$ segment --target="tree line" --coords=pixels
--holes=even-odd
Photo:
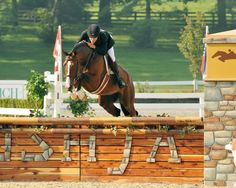
[[[1,9],[0,20],[2,22],[8,20],[8,23],[10,23],[14,26],[17,26],[19,24],[18,19],[18,15],[17,13],[19,9],[24,10],[35,10],[40,9],[39,13],[40,13],[42,18],[42,14],[46,12],[51,15],[51,21],[53,25],[56,25],[64,23],[77,23],[89,17],[90,15],[87,9],[92,6],[98,5],[98,23],[103,26],[111,26],[111,11],[112,7],[118,5],[122,7],[120,13],[124,15],[129,13],[133,11],[135,7],[141,0],[29,0],[0,0],[0,11]],[[218,28],[227,28],[226,15],[227,11],[233,11],[233,9],[236,5],[236,2],[233,0],[216,0],[216,9],[218,20]],[[143,0],[146,6],[142,7],[146,14],[146,18],[148,21],[151,17],[152,5],[160,5],[167,2],[182,2],[184,7],[184,11],[188,11],[187,8],[187,4],[192,1],[197,2],[201,0]]]

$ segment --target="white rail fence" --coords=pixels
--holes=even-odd
[[[152,86],[193,86],[195,81],[194,80],[192,81],[146,81],[148,82],[144,81],[135,81],[134,83],[135,85],[139,84],[144,85],[146,84]],[[204,83],[205,82],[201,80],[197,80],[197,84],[199,85],[203,85]]]
[[[203,105],[204,97],[203,93],[136,93],[136,101],[135,106],[140,109],[145,110],[145,109],[154,110],[158,108],[165,108],[177,110],[180,110],[190,105],[194,108],[199,110],[199,117],[203,117],[203,109],[204,109]],[[27,82],[24,80],[18,81],[20,80],[14,81],[15,80],[8,81],[2,80],[0,83],[0,90],[3,94],[0,93],[0,98],[19,98],[23,99],[26,98],[26,94],[25,87]],[[135,85],[139,84],[144,85],[148,84],[150,86],[193,86],[195,81],[160,81],[142,82],[134,82]],[[18,115],[27,116],[31,114],[30,109],[26,109],[4,108],[0,108],[0,114],[5,115],[11,115],[20,116]],[[54,100],[53,93],[51,90],[45,98],[44,105],[44,113],[50,116],[53,114],[53,108]],[[168,103],[168,99],[169,100],[183,100],[186,99],[195,99],[199,102],[192,102],[184,104],[182,103],[174,103],[177,105],[173,105],[173,103]],[[50,72],[45,72],[46,77],[45,80],[53,84],[55,80],[54,74],[50,74]],[[68,111],[68,104],[63,103],[61,107],[62,111],[61,115],[65,114],[66,111]],[[62,92],[61,99],[62,100],[69,98],[68,94]],[[158,105],[160,100],[166,100],[167,102],[162,103],[161,101],[162,105]],[[97,108],[98,104],[91,104],[92,108]],[[198,85],[202,85],[205,83],[202,81],[198,81]],[[96,98],[96,95],[89,95],[90,98]],[[149,103],[144,101],[150,101],[150,100],[158,102],[153,102]],[[65,83],[62,83],[62,87],[63,87]],[[13,90],[13,94],[9,93]],[[142,102],[137,102],[141,100]]]

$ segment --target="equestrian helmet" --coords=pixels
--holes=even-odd
[[[88,33],[89,37],[93,38],[97,38],[100,32],[100,27],[96,24],[91,24],[88,28],[87,35]]]

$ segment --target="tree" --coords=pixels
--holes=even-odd
[[[224,0],[217,0],[217,7],[218,23],[218,29],[225,29],[227,27],[226,18],[226,1]]]
[[[145,6],[143,6],[144,10],[145,10],[146,18],[147,20],[152,18],[151,17],[152,5],[156,4],[161,5],[167,2],[183,2],[184,4],[184,8],[186,12],[187,8],[187,3],[191,1],[198,1],[196,0],[145,0]],[[121,1],[124,5],[122,10],[120,11],[125,14],[126,12],[126,14],[130,13],[137,4],[141,2],[137,0],[128,0],[124,1]]]
[[[56,29],[54,28],[61,24],[61,19],[60,14],[61,16],[61,10],[62,0],[54,0],[54,3],[51,11],[52,11],[53,20],[54,30]]]
[[[86,12],[83,10],[86,4],[93,2],[90,0],[89,1],[83,0],[70,0],[69,4],[68,1],[64,0],[47,0],[48,3],[46,7],[36,8],[34,9],[36,13],[37,17],[40,22],[38,23],[39,27],[38,32],[39,37],[44,41],[48,43],[53,41],[55,37],[55,33],[58,26],[58,25],[62,25],[64,23],[81,23],[87,16]]]
[[[13,26],[17,26],[18,24],[18,7],[17,0],[12,0],[12,22]]]
[[[87,7],[87,5],[89,5],[93,3],[93,0],[70,0],[70,3],[68,3],[68,0],[60,0],[62,1],[60,6],[59,15],[57,16],[60,16],[59,19],[61,22],[62,23],[67,23],[80,24],[87,20],[89,16],[89,14],[85,7]]]
[[[1,26],[5,24],[9,24],[11,21],[12,16],[11,12],[12,9],[11,6],[12,8],[12,4],[11,0],[0,0],[0,19],[1,23],[0,27]]]
[[[204,36],[204,21],[203,14],[199,13],[197,15],[196,22],[194,22],[188,17],[186,17],[186,25],[182,31],[181,30],[179,41],[177,45],[178,46],[180,51],[184,56],[184,57],[190,61],[189,67],[195,82],[194,87],[194,91],[196,91],[196,84],[197,76],[199,75],[200,71],[201,61],[203,49],[203,45],[202,40]]]
[[[26,10],[32,10],[36,8],[46,8],[48,6],[49,2],[50,1],[54,1],[52,0],[29,0],[31,1],[27,0],[19,0],[18,3],[19,9]]]
[[[151,1],[150,0],[146,0],[146,20],[150,20],[151,16]]]
[[[98,21],[99,25],[104,26],[111,26],[111,13],[110,6],[111,0],[99,0],[99,13],[98,17],[99,15]]]

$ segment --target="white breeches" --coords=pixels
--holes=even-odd
[[[107,54],[108,52],[108,54],[111,58],[114,63],[116,59],[115,57],[114,48],[112,47],[108,50]]]

